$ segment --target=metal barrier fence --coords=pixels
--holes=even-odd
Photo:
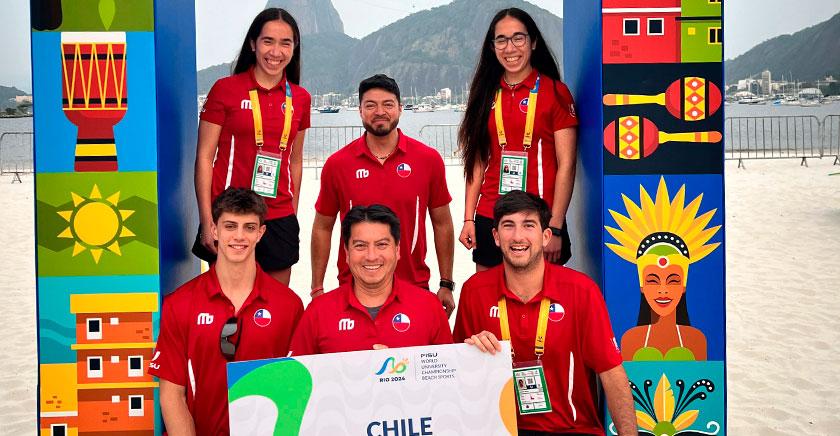
[[[834,164],[840,163],[840,115],[828,115],[823,120],[822,126],[823,138],[822,146],[824,156],[834,156]]]
[[[735,117],[726,119],[724,144],[725,158],[739,161],[739,166],[743,165],[743,159],[765,159],[798,158],[802,159],[802,164],[807,165],[806,158],[820,158],[823,152],[822,135],[822,123],[816,116],[770,116],[768,117]]]
[[[303,168],[314,168],[318,169],[322,167],[329,156],[340,148],[362,135],[363,130],[363,126],[314,126],[307,129],[304,146]]]
[[[461,164],[460,156],[458,153],[458,131],[459,125],[455,124],[438,124],[436,125],[424,125],[420,130],[420,136],[423,142],[437,150],[443,158],[445,165],[456,166]]]
[[[13,183],[16,181],[20,182],[20,175],[34,173],[33,156],[33,132],[5,132],[0,135],[0,175],[11,174],[14,176]]]

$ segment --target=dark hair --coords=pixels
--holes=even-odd
[[[541,198],[537,195],[519,190],[515,190],[503,195],[496,201],[493,211],[493,228],[497,229],[502,218],[512,214],[525,211],[536,212],[539,216],[542,231],[548,228],[551,216],[551,212],[546,201]]]
[[[395,95],[399,104],[401,101],[399,88],[395,80],[384,74],[377,74],[365,79],[360,82],[358,91],[359,93],[359,99],[360,105],[363,98],[364,93],[372,89],[382,89]]]
[[[461,155],[464,165],[465,176],[468,182],[472,182],[474,166],[488,162],[490,155],[490,136],[487,125],[494,94],[498,88],[504,69],[497,59],[492,42],[495,36],[495,27],[500,20],[509,16],[523,23],[529,36],[531,43],[536,45],[530,57],[530,65],[542,74],[556,81],[561,79],[555,58],[531,16],[523,10],[516,8],[507,8],[499,11],[492,20],[482,43],[479,58],[470,87],[468,100],[463,120],[459,128],[458,137]]]
[[[294,48],[292,58],[285,69],[286,77],[289,82],[296,84],[300,84],[300,34],[298,26],[294,18],[285,10],[281,8],[268,8],[259,13],[252,22],[248,30],[240,51],[234,62],[233,74],[243,73],[256,64],[256,56],[254,51],[251,46],[251,42],[255,43],[259,36],[265,23],[277,20],[287,23],[292,29],[295,47]]]
[[[217,223],[221,215],[225,212],[241,215],[246,214],[255,214],[259,216],[259,221],[262,226],[264,222],[267,211],[267,207],[262,197],[250,189],[229,187],[218,196],[212,203],[212,214],[213,222]]]
[[[652,310],[645,297],[642,293],[640,299],[638,319],[637,325],[647,325],[651,324],[651,314]],[[676,309],[676,322],[680,325],[691,325],[687,308],[687,296],[685,292]]]
[[[355,206],[351,208],[345,216],[341,223],[341,235],[344,246],[348,246],[351,233],[351,227],[356,224],[362,222],[388,224],[390,233],[397,244],[400,240],[400,223],[398,218],[392,210],[386,206],[378,204],[374,204],[369,206]]]

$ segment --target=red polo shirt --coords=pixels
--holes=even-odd
[[[566,128],[573,127],[578,124],[574,109],[574,101],[566,85],[541,74],[532,143],[528,150],[527,191],[538,195],[552,206],[554,195],[554,186],[557,167],[555,148],[554,132]],[[523,151],[523,142],[529,93],[534,86],[538,72],[534,70],[525,80],[511,88],[500,79],[502,111],[507,142],[506,151]],[[490,158],[485,174],[476,211],[479,215],[492,218],[494,205],[498,198],[501,155],[501,148],[499,144],[494,113],[491,109],[488,121],[488,129],[490,137]]]
[[[163,302],[160,331],[154,356],[147,373],[185,387],[188,406],[193,417],[197,434],[205,435],[229,434],[227,401],[226,360],[220,351],[220,337],[223,324],[234,315],[234,306],[222,291],[213,265],[209,271],[188,282],[166,297]],[[286,286],[273,279],[257,266],[257,274],[252,291],[237,314],[239,331],[229,339],[237,345],[235,357],[237,361],[287,356],[291,334],[302,314],[303,308],[300,298]]]
[[[216,158],[214,162],[211,193],[213,200],[228,186],[251,188],[255,159],[257,150],[254,133],[254,123],[249,95],[249,91],[255,88],[258,92],[264,135],[263,151],[280,154],[279,144],[284,125],[286,76],[272,89],[263,88],[256,82],[252,68],[245,72],[219,79],[210,90],[200,114],[200,119],[221,126],[222,130],[218,141]],[[279,176],[277,198],[265,198],[268,208],[267,219],[275,219],[293,214],[292,197],[292,182],[289,170],[289,156],[298,133],[310,127],[310,94],[300,86],[291,83],[293,113],[288,146],[282,154]]]
[[[422,289],[400,279],[395,279],[393,289],[374,320],[354,294],[351,284],[342,285],[337,289],[313,300],[306,309],[294,334],[290,348],[293,355],[302,355],[369,350],[376,344],[382,344],[391,348],[445,344],[453,343],[447,317],[437,297],[428,290]]]
[[[568,432],[604,434],[596,405],[597,397],[594,375],[619,366],[622,361],[610,324],[604,300],[596,284],[586,275],[564,267],[545,263],[544,288],[527,303],[523,303],[505,286],[503,265],[475,274],[463,285],[454,330],[455,341],[461,342],[468,337],[487,329],[501,339],[498,302],[502,295],[506,296],[515,362],[536,360],[534,346],[541,299],[545,297],[557,305],[549,318],[544,354],[542,358],[552,409],[551,413],[518,416],[518,428],[548,432]]]
[[[366,145],[366,134],[337,151],[327,159],[321,174],[321,188],[315,207],[318,213],[327,216],[335,216],[339,212],[341,221],[353,205],[382,204],[392,209],[399,219],[401,228],[400,255],[396,272],[397,276],[427,290],[431,272],[425,262],[426,252],[426,220],[427,210],[447,205],[451,199],[446,183],[444,162],[436,150],[406,136],[400,130],[398,146],[382,165]],[[344,247],[340,245],[337,262],[340,284],[351,282],[351,275],[347,265]]]

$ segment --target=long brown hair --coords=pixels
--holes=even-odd
[[[295,84],[300,84],[300,34],[298,26],[292,15],[282,8],[268,8],[259,13],[254,19],[248,30],[240,51],[234,63],[234,67],[232,73],[236,74],[244,72],[256,64],[256,55],[252,48],[251,43],[255,43],[259,36],[265,23],[277,20],[287,23],[292,28],[295,45],[292,58],[286,67],[285,72],[287,80]]]
[[[478,63],[471,83],[469,96],[463,120],[459,129],[458,136],[465,175],[468,182],[472,182],[474,165],[487,163],[490,156],[490,136],[487,125],[494,94],[498,88],[504,69],[497,59],[492,43],[495,36],[495,26],[502,19],[509,16],[523,23],[532,42],[536,45],[531,55],[530,65],[542,74],[556,81],[561,80],[556,60],[531,16],[526,12],[517,8],[507,8],[499,11],[492,19],[483,42]]]

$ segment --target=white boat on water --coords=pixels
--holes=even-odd
[[[434,112],[435,108],[428,104],[419,104],[414,107],[413,110],[415,113],[430,112]]]

